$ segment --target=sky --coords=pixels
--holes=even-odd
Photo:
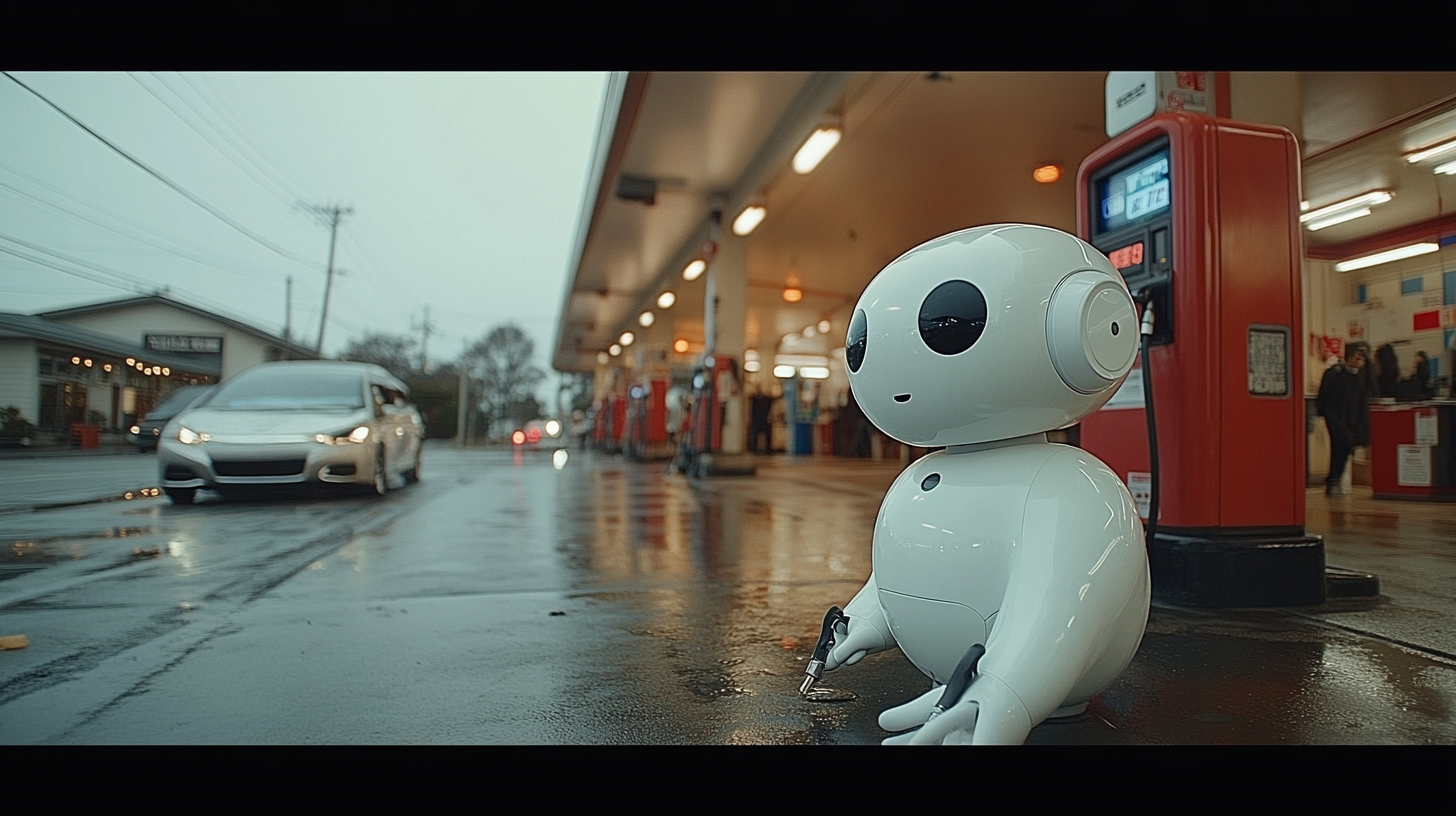
[[[310,347],[318,340],[331,230],[307,208],[351,208],[339,228],[323,355],[334,357],[352,340],[376,332],[423,337],[428,314],[428,359],[447,362],[495,326],[514,321],[535,340],[536,365],[547,373],[605,92],[606,73],[12,72],[12,76],[189,195],[183,194],[121,155],[8,77],[0,74],[0,311],[25,314],[162,292],[171,298],[255,325]],[[545,380],[538,397],[554,405],[554,374]]]

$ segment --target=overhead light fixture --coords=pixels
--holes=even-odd
[[[671,291],[664,291],[658,298],[656,302],[659,308],[666,309],[674,305],[676,298],[675,294]]]
[[[1038,167],[1034,169],[1032,174],[1035,181],[1039,183],[1048,184],[1056,182],[1061,177],[1061,168],[1056,164],[1050,163]]]
[[[1424,160],[1456,151],[1456,138],[1449,141],[1439,144],[1405,155],[1405,159],[1410,163],[1416,163]]]
[[[776,365],[773,369],[774,376],[780,378],[792,378],[795,373],[795,367],[790,365]]]
[[[754,360],[749,360],[744,363],[744,370],[749,373],[755,373],[761,370],[761,362]]]
[[[1371,211],[1369,207],[1341,212],[1322,220],[1308,222],[1305,226],[1309,231],[1317,231],[1341,223],[1370,215]]]
[[[842,137],[842,128],[831,124],[822,126],[815,130],[794,155],[792,165],[795,172],[802,175],[811,172],[839,142]]]
[[[622,346],[618,344],[614,344],[608,348],[609,354],[614,357],[620,355],[622,351]]]
[[[686,353],[689,348],[689,344],[686,339],[678,338],[673,345],[674,351],[678,353]]]
[[[695,259],[688,264],[684,269],[682,275],[683,279],[687,281],[692,281],[701,276],[706,269],[707,265],[705,261],[701,259]]]
[[[1436,166],[1434,169],[1434,173],[1439,174],[1456,175],[1456,161],[1452,161],[1441,165]]]
[[[828,334],[833,326],[828,319],[822,319],[817,325],[818,331],[823,334]]]
[[[802,335],[806,338],[813,338],[817,333],[817,329],[813,326],[809,326],[802,330]]]
[[[639,315],[638,320],[639,324],[643,327],[650,327],[655,321],[655,315],[650,311],[644,311]]]
[[[744,352],[745,360],[756,362],[760,360],[759,352],[755,349],[748,349]]]
[[[630,331],[624,331],[619,338],[620,345],[624,347],[629,346],[635,341],[635,335]]]
[[[766,208],[756,204],[745,207],[735,219],[732,225],[732,229],[735,234],[741,237],[749,235],[766,217]]]
[[[827,379],[830,375],[830,370],[826,367],[805,366],[798,369],[800,376],[809,379]]]
[[[600,351],[597,355],[597,361],[599,365],[606,365],[610,359],[610,355],[605,351]]]
[[[1437,243],[1424,242],[1381,252],[1366,256],[1336,263],[1334,268],[1338,272],[1346,272],[1438,251],[1439,247]]]
[[[784,301],[791,303],[796,303],[802,300],[804,291],[796,286],[786,286],[782,292],[782,297]]]
[[[1300,221],[1305,224],[1326,220],[1331,216],[1351,210],[1367,209],[1371,206],[1390,201],[1393,197],[1393,193],[1386,191],[1374,191],[1318,208],[1300,215]]]

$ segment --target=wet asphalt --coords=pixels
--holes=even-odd
[[[0,522],[0,635],[25,633],[31,647],[0,653],[0,744],[873,744],[884,738],[877,714],[928,689],[928,681],[896,651],[826,675],[819,698],[805,701],[796,690],[826,607],[847,602],[868,575],[872,520],[899,465],[859,460],[762,458],[757,476],[695,480],[605,453],[573,451],[559,470],[548,452],[427,448],[423,481],[378,500],[359,495],[262,496],[181,507],[137,493],[154,483],[155,460],[133,454],[0,461],[0,481],[10,480]],[[1336,500],[1311,492],[1308,529],[1326,536],[1329,563],[1381,574],[1382,596],[1298,609],[1200,610],[1154,605],[1142,647],[1127,672],[1078,719],[1035,728],[1031,744],[1450,744],[1456,741],[1456,608],[1447,591],[1456,575],[1450,506],[1381,503],[1358,495]],[[98,501],[46,509],[67,472],[103,480],[89,488]]]

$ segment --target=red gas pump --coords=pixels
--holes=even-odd
[[[1324,542],[1304,533],[1304,421],[1302,359],[1302,245],[1298,218],[1299,156],[1294,135],[1281,128],[1184,113],[1159,115],[1127,130],[1088,157],[1078,171],[1078,233],[1113,260],[1143,310],[1152,309],[1146,371],[1135,369],[1108,405],[1082,422],[1079,442],[1125,478],[1136,495],[1143,483],[1157,491],[1149,554],[1154,596],[1177,603],[1211,607],[1315,604],[1325,600]],[[1156,459],[1150,459],[1148,413],[1155,415]]]
[[[629,401],[626,416],[626,440],[624,451],[630,458],[641,460],[663,458],[667,455],[666,446],[668,438],[666,416],[666,394],[669,383],[664,379],[654,379],[632,385],[629,391]]]

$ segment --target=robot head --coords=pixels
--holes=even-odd
[[[947,446],[1007,439],[1066,427],[1105,404],[1131,368],[1139,343],[1138,318],[1125,283],[1108,260],[1089,244],[1065,232],[1042,226],[1002,224],[963,230],[923,243],[889,264],[869,283],[855,307],[846,342],[846,363],[856,400],[876,426],[898,441],[921,446]]]

